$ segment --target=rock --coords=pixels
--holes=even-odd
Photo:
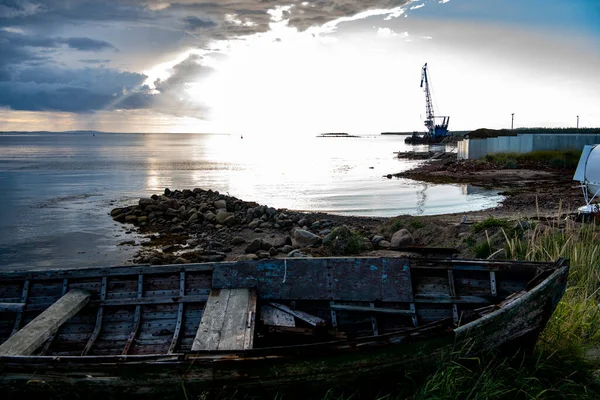
[[[204,215],[204,219],[208,220],[206,221],[214,222],[216,218],[216,215],[210,211],[205,214]]]
[[[381,241],[385,240],[385,237],[384,237],[380,235],[376,235],[372,238],[371,242],[374,246],[378,246]]]
[[[215,207],[215,208],[220,209],[225,209],[227,208],[227,204],[225,200],[218,200],[213,203]]]
[[[225,219],[223,223],[227,226],[231,227],[231,226],[235,225],[236,221],[236,219],[234,215],[231,215]]]
[[[124,221],[127,223],[136,223],[137,221],[137,217],[134,215],[126,215]]]
[[[259,226],[261,222],[259,219],[253,219],[248,225],[249,228],[253,229]]]
[[[171,233],[179,233],[184,231],[184,228],[180,225],[179,225],[172,227],[170,230]]]
[[[260,250],[255,254],[257,255],[259,259],[263,259],[270,258],[270,253],[268,251]]]
[[[261,248],[266,251],[268,251],[272,246],[273,248],[273,245],[267,241],[263,241],[262,244]]]
[[[414,239],[410,232],[406,229],[401,229],[393,234],[391,241],[391,247],[395,249],[408,246],[414,244]]]
[[[182,257],[177,257],[173,262],[173,264],[185,264],[190,262],[186,259]]]
[[[156,203],[156,201],[150,198],[140,198],[138,204],[143,207],[150,205],[155,205]]]
[[[296,229],[293,234],[294,238],[293,239],[294,244],[299,247],[306,247],[315,245],[321,242],[322,238],[306,230],[300,229]]]
[[[292,241],[290,237],[288,236],[284,237],[281,237],[277,239],[273,242],[273,247],[278,248],[280,248],[284,246],[289,244],[290,246],[292,243]]]
[[[236,257],[235,261],[247,261],[258,260],[258,256],[255,254],[244,254],[246,255],[241,255],[237,257]]]
[[[200,218],[198,217],[202,214],[198,214],[197,212],[195,212],[188,218],[188,222],[192,223],[196,221],[199,221]]]
[[[278,250],[273,247],[271,247],[268,251],[271,257],[272,256],[276,256],[278,254]]]
[[[277,211],[276,209],[272,207],[268,207],[265,211],[266,214],[268,218],[272,218],[276,215]]]
[[[136,219],[138,219],[138,223],[141,224],[146,224],[148,221],[148,217],[146,216],[140,216]]]
[[[131,245],[131,246],[135,245],[135,240],[127,240],[129,241],[124,241],[119,243],[118,246]]]
[[[165,245],[167,246],[163,246],[161,250],[162,250],[163,253],[172,252],[176,250],[177,246],[173,245]]]
[[[256,233],[263,233],[264,231],[264,230],[259,228],[255,228],[254,231]]]
[[[186,244],[191,247],[194,247],[199,245],[199,240],[194,238],[191,238],[186,240]]]
[[[385,240],[383,240],[378,243],[378,245],[379,247],[385,249],[390,249],[392,247],[390,242]]]
[[[297,249],[292,251],[287,254],[287,257],[294,257],[298,258],[299,257],[304,258],[308,258],[308,257],[312,258],[312,256],[304,253]]]
[[[246,240],[242,237],[237,236],[233,238],[231,242],[234,245],[238,245],[246,243]]]
[[[294,250],[293,246],[289,245],[284,245],[280,250],[282,253],[287,254]]]
[[[218,210],[217,214],[216,215],[216,222],[220,224],[224,224],[226,219],[234,216],[234,213],[229,212],[222,210]]]
[[[169,188],[165,188],[164,190],[164,194],[165,196],[169,196],[171,193],[170,189]]]
[[[306,223],[308,223],[306,218],[303,218],[299,220],[298,219],[297,224],[300,226],[304,226],[308,224]]]
[[[320,236],[325,236],[329,234],[330,232],[331,234],[331,229],[328,228],[321,230],[319,233]]]
[[[532,225],[530,221],[524,220],[520,220],[516,222],[515,229],[528,230],[532,228]]]
[[[245,253],[255,253],[261,249],[262,247],[262,240],[260,239],[254,239],[245,249]]]
[[[110,215],[113,217],[115,217],[123,213],[126,209],[122,208],[116,208],[112,210],[111,211]]]

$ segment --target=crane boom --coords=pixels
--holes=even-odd
[[[427,136],[434,138],[443,137],[447,135],[448,131],[449,117],[437,117],[435,116],[433,104],[430,90],[430,86],[428,74],[428,67],[426,62],[422,68],[421,81],[421,87],[425,91],[426,109],[426,119],[424,123],[428,131]],[[436,118],[442,118],[442,123],[437,125],[435,123]]]

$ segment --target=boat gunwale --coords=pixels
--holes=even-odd
[[[381,257],[327,257],[313,258],[294,257],[277,259],[249,261],[233,261],[181,264],[156,265],[142,264],[101,267],[86,267],[82,268],[74,267],[55,268],[29,267],[4,271],[0,274],[0,282],[24,279],[34,280],[72,278],[100,277],[129,276],[142,274],[149,275],[184,272],[211,272],[218,268],[240,264],[257,264],[273,262],[288,262],[293,261],[310,262],[316,260],[322,261],[335,260],[373,260],[388,259],[409,260],[418,264],[409,266],[413,269],[445,269],[475,271],[504,271],[511,272],[512,269],[525,268],[537,268],[556,269],[558,265],[554,262],[547,262],[495,260],[435,258]],[[432,265],[425,265],[421,262],[429,263]]]

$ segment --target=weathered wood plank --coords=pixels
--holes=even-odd
[[[253,345],[254,325],[254,315],[256,311],[256,292],[251,289],[216,289],[212,291],[206,306],[191,351],[210,350],[240,350],[249,348]]]
[[[174,352],[179,336],[181,328],[184,312],[184,303],[179,302],[178,309],[176,325],[173,337],[170,345],[167,354],[171,354]],[[185,272],[180,272],[180,290],[179,294],[182,299],[185,294]]]
[[[24,311],[26,307],[26,303],[0,303],[0,313],[9,313],[22,312]]]
[[[378,308],[361,306],[349,305],[334,304],[329,306],[336,311],[361,312],[373,313],[388,314],[400,315],[409,316],[414,316],[415,312],[410,310],[406,310],[387,308]]]
[[[209,350],[217,350],[219,344],[221,331],[223,327],[227,308],[227,304],[229,300],[231,289],[213,289],[210,294],[206,304],[192,347],[192,351]]]
[[[45,355],[49,350],[55,338],[58,333],[58,328],[51,336],[44,345],[40,353],[40,355]],[[68,287],[68,279],[63,279],[62,285],[61,296],[63,296],[67,293]]]
[[[141,305],[136,305],[136,310],[135,308],[133,327],[129,335],[121,353],[123,355],[127,355],[131,346],[137,335],[139,330],[141,319],[141,314],[142,310]],[[137,298],[140,299],[143,297],[143,280],[144,274],[138,275],[137,292]]]
[[[30,355],[56,332],[58,328],[87,304],[91,295],[87,292],[75,288],[63,296],[55,303],[0,346],[0,355]]]
[[[228,301],[226,313],[218,347],[219,350],[239,350],[244,348],[245,336],[248,324],[248,318],[250,294],[250,289],[231,289],[231,293]]]
[[[189,273],[196,272],[200,273],[213,271],[214,263],[208,263],[206,264],[163,265],[159,266],[141,265],[127,266],[78,268],[47,269],[46,268],[8,271],[4,271],[0,277],[0,281],[7,280],[17,280],[21,279],[42,280],[76,279],[94,276],[104,276],[108,277],[119,276],[136,276],[140,274],[149,275],[172,273],[177,273],[184,271]]]
[[[261,319],[264,325],[272,326],[276,326],[295,327],[295,320],[293,316],[269,305],[266,305],[261,308]]]
[[[313,326],[324,326],[326,321],[321,318],[298,310],[294,310],[287,306],[282,304],[270,302],[269,305],[270,305],[295,317]]]
[[[20,329],[22,320],[23,312],[23,311],[19,312],[18,312],[13,329],[11,336],[13,335]],[[27,300],[29,288],[29,280],[25,280],[23,286],[23,288],[21,298],[21,303],[27,303]]]
[[[459,304],[489,304],[495,301],[499,301],[502,299],[492,297],[470,296],[461,296],[453,297],[448,295],[442,294],[421,294],[416,296],[415,294],[414,303],[421,303],[444,304],[454,303]]]
[[[96,322],[93,332],[81,354],[82,356],[86,356],[93,346],[100,332],[102,326],[103,310],[103,306],[98,307]],[[104,301],[106,298],[106,293],[108,280],[106,276],[102,277],[101,290],[101,301]]]

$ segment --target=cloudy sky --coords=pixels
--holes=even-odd
[[[438,114],[451,116],[451,130],[510,127],[511,113],[515,113],[515,126],[574,126],[579,114],[582,126],[600,126],[600,0],[308,0],[177,0],[0,0],[0,130],[59,130],[90,129],[121,132],[201,132],[270,134],[342,131],[365,134],[393,131],[423,130],[424,96],[419,86],[422,64],[428,62]]]

